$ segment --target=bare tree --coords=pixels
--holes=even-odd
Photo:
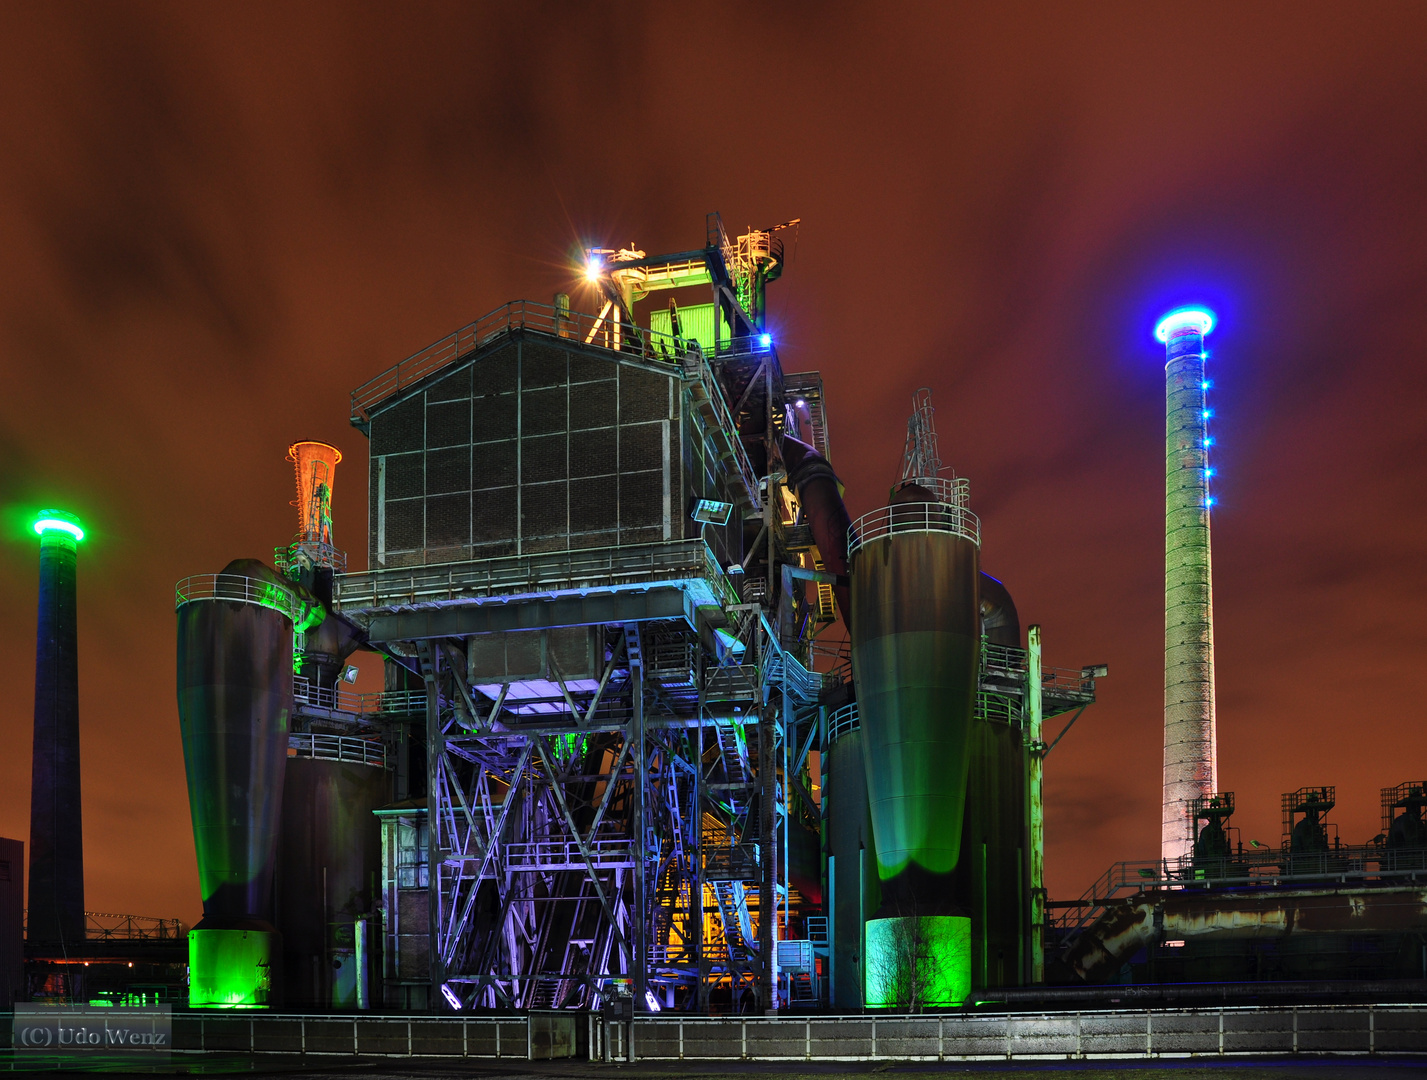
[[[866,971],[865,1000],[868,1007],[918,1012],[925,1008],[961,1005],[970,993],[970,919],[964,916],[925,912],[914,905],[905,905],[891,918],[874,919],[866,924]]]
[[[869,921],[866,926],[866,943],[867,981],[865,996],[867,1006],[906,1012],[919,1012],[924,1007],[929,970],[936,962],[931,949],[925,921],[913,914]]]

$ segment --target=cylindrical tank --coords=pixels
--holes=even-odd
[[[823,805],[826,817],[826,842],[828,858],[827,910],[831,921],[832,948],[829,1005],[839,1011],[860,1009],[863,1004],[863,926],[881,901],[867,791],[867,776],[863,758],[863,738],[854,704],[832,714],[824,770]]]
[[[962,849],[956,877],[956,894],[972,918],[971,979],[975,989],[1022,985],[1028,912],[1025,855],[1026,829],[1026,766],[1022,727],[1008,709],[999,710],[993,706],[987,714],[972,721],[968,749],[971,766],[968,777]]]
[[[32,945],[82,949],[86,939],[81,805],[77,645],[77,546],[84,533],[72,516],[53,510],[43,512],[34,526],[41,539],[35,681],[28,897],[28,942]]]
[[[988,693],[972,721],[968,749],[969,765],[961,855],[956,874],[956,893],[972,920],[971,949],[972,986],[977,989],[1022,985],[1029,914],[1026,874],[1027,809],[1025,737],[1015,696]],[[1021,643],[1018,614],[1007,588],[999,581],[983,572],[980,576],[981,638],[986,645],[1020,649]]]
[[[360,918],[374,911],[381,865],[379,824],[372,812],[390,801],[388,773],[380,763],[333,759],[348,746],[360,747],[360,740],[327,738],[332,758],[299,755],[288,757],[283,791],[278,896],[284,958],[284,996],[287,1003],[337,1008],[359,1007],[359,976],[356,953]]]
[[[979,524],[965,507],[965,482],[926,479],[902,485],[888,507],[860,519],[852,527],[850,544],[852,665],[863,734],[864,759],[883,901],[867,930],[867,1005],[881,1007],[960,1003],[970,990],[969,920],[954,894],[954,873],[960,856],[971,731],[980,655],[979,616]]]
[[[274,570],[255,560],[237,560],[218,574],[185,579],[178,587],[178,704],[204,916],[190,934],[190,1006],[257,1007],[277,1001],[276,970],[280,962],[280,939],[273,926],[273,875],[293,698],[293,625],[303,615],[303,602]]]

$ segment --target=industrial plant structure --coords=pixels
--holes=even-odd
[[[1092,702],[1096,670],[1041,669],[1036,634],[1027,650],[1008,591],[979,570],[979,532],[963,481],[944,474],[925,393],[915,401],[903,474],[888,507],[851,526],[832,467],[820,375],[784,372],[765,320],[765,288],[783,272],[782,227],[730,237],[712,214],[703,247],[655,258],[633,248],[585,252],[595,311],[519,302],[503,306],[355,390],[351,421],[370,438],[367,572],[349,572],[331,534],[337,451],[322,444],[295,443],[300,532],[269,567],[249,559],[179,583],[179,700],[206,915],[191,935],[193,1004],[425,1008],[598,1006],[629,999],[639,1009],[860,1008],[869,977],[893,1007],[930,978],[946,1002],[975,986],[1019,985],[1040,975],[1039,719]],[[358,696],[343,682],[357,648],[385,656],[386,691]],[[907,935],[955,942],[956,960],[930,971],[896,958]],[[842,615],[852,646],[825,646],[819,634]]]
[[[1343,844],[1327,815],[1337,803],[1334,787],[1310,786],[1282,795],[1283,835],[1279,848],[1252,841],[1246,848],[1232,824],[1236,793],[1219,790],[1214,675],[1213,604],[1210,548],[1212,447],[1204,339],[1215,324],[1212,312],[1187,307],[1164,316],[1154,334],[1166,347],[1165,676],[1162,846],[1159,860],[1112,865],[1079,900],[1060,902],[1050,925],[1059,981],[1242,981],[1427,979],[1427,833],[1421,813],[1427,802],[1427,782],[1409,782],[1382,789],[1382,832],[1364,844]]]
[[[711,214],[702,246],[667,255],[592,247],[583,254],[589,304],[510,302],[376,376],[352,392],[351,421],[368,439],[366,571],[349,570],[332,525],[339,451],[323,442],[293,443],[299,531],[270,564],[247,558],[177,585],[179,709],[205,913],[190,935],[191,1005],[419,1010],[566,1008],[709,1012],[950,1006],[1040,983],[1116,978],[1172,945],[1169,928],[1218,925],[1204,906],[1263,907],[1263,858],[1233,843],[1233,798],[1215,785],[1202,325],[1186,317],[1169,326],[1164,853],[1145,873],[1120,867],[1078,902],[1048,904],[1043,885],[1044,757],[1095,696],[1103,664],[1064,670],[1042,664],[1040,627],[1023,628],[1008,588],[981,570],[982,539],[966,482],[942,465],[928,392],[915,395],[901,469],[885,507],[850,522],[834,470],[820,374],[784,372],[766,317],[766,287],[783,272],[782,226],[730,236]],[[1293,799],[1280,874],[1321,899],[1324,879],[1365,865],[1326,842],[1324,788]],[[1368,888],[1379,898],[1413,886],[1425,784],[1393,793],[1394,816]],[[358,649],[384,657],[384,690],[353,692]],[[1179,970],[1192,976],[1212,953],[1184,949]],[[1069,718],[1048,745],[1042,725],[1059,714]],[[1275,883],[1273,905],[1300,903]],[[848,641],[825,645],[840,619]]]

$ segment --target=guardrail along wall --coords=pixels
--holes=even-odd
[[[621,1032],[607,1031],[609,1047],[627,1051],[623,1060],[996,1060],[1061,1058],[1286,1055],[1300,1054],[1427,1055],[1427,1009],[1410,1006],[1362,1006],[1354,1007],[1219,1008],[1152,1011],[1108,1011],[1013,1015],[948,1015],[871,1017],[639,1018]]]
[[[172,1019],[176,1053],[268,1054],[361,1057],[414,1057],[533,1060],[575,1057],[592,1060],[988,1060],[1324,1055],[1427,1056],[1427,1007],[1408,1005],[1358,1005],[1059,1012],[1055,1013],[828,1017],[651,1017],[622,1022],[591,1013],[535,1013],[504,1016],[307,1016],[176,1013]],[[0,1027],[10,1028],[10,1015],[0,1013]]]

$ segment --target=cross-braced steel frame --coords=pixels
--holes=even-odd
[[[812,803],[799,775],[817,732],[822,681],[777,642],[763,606],[731,605],[728,629],[712,650],[683,619],[601,625],[603,667],[595,687],[557,677],[558,696],[512,698],[509,686],[476,688],[468,671],[466,638],[447,637],[392,644],[414,656],[426,686],[427,864],[433,998],[444,987],[466,1007],[596,1007],[626,990],[645,1008],[767,1007],[775,995],[774,944],[790,913],[787,846],[790,790]]]

